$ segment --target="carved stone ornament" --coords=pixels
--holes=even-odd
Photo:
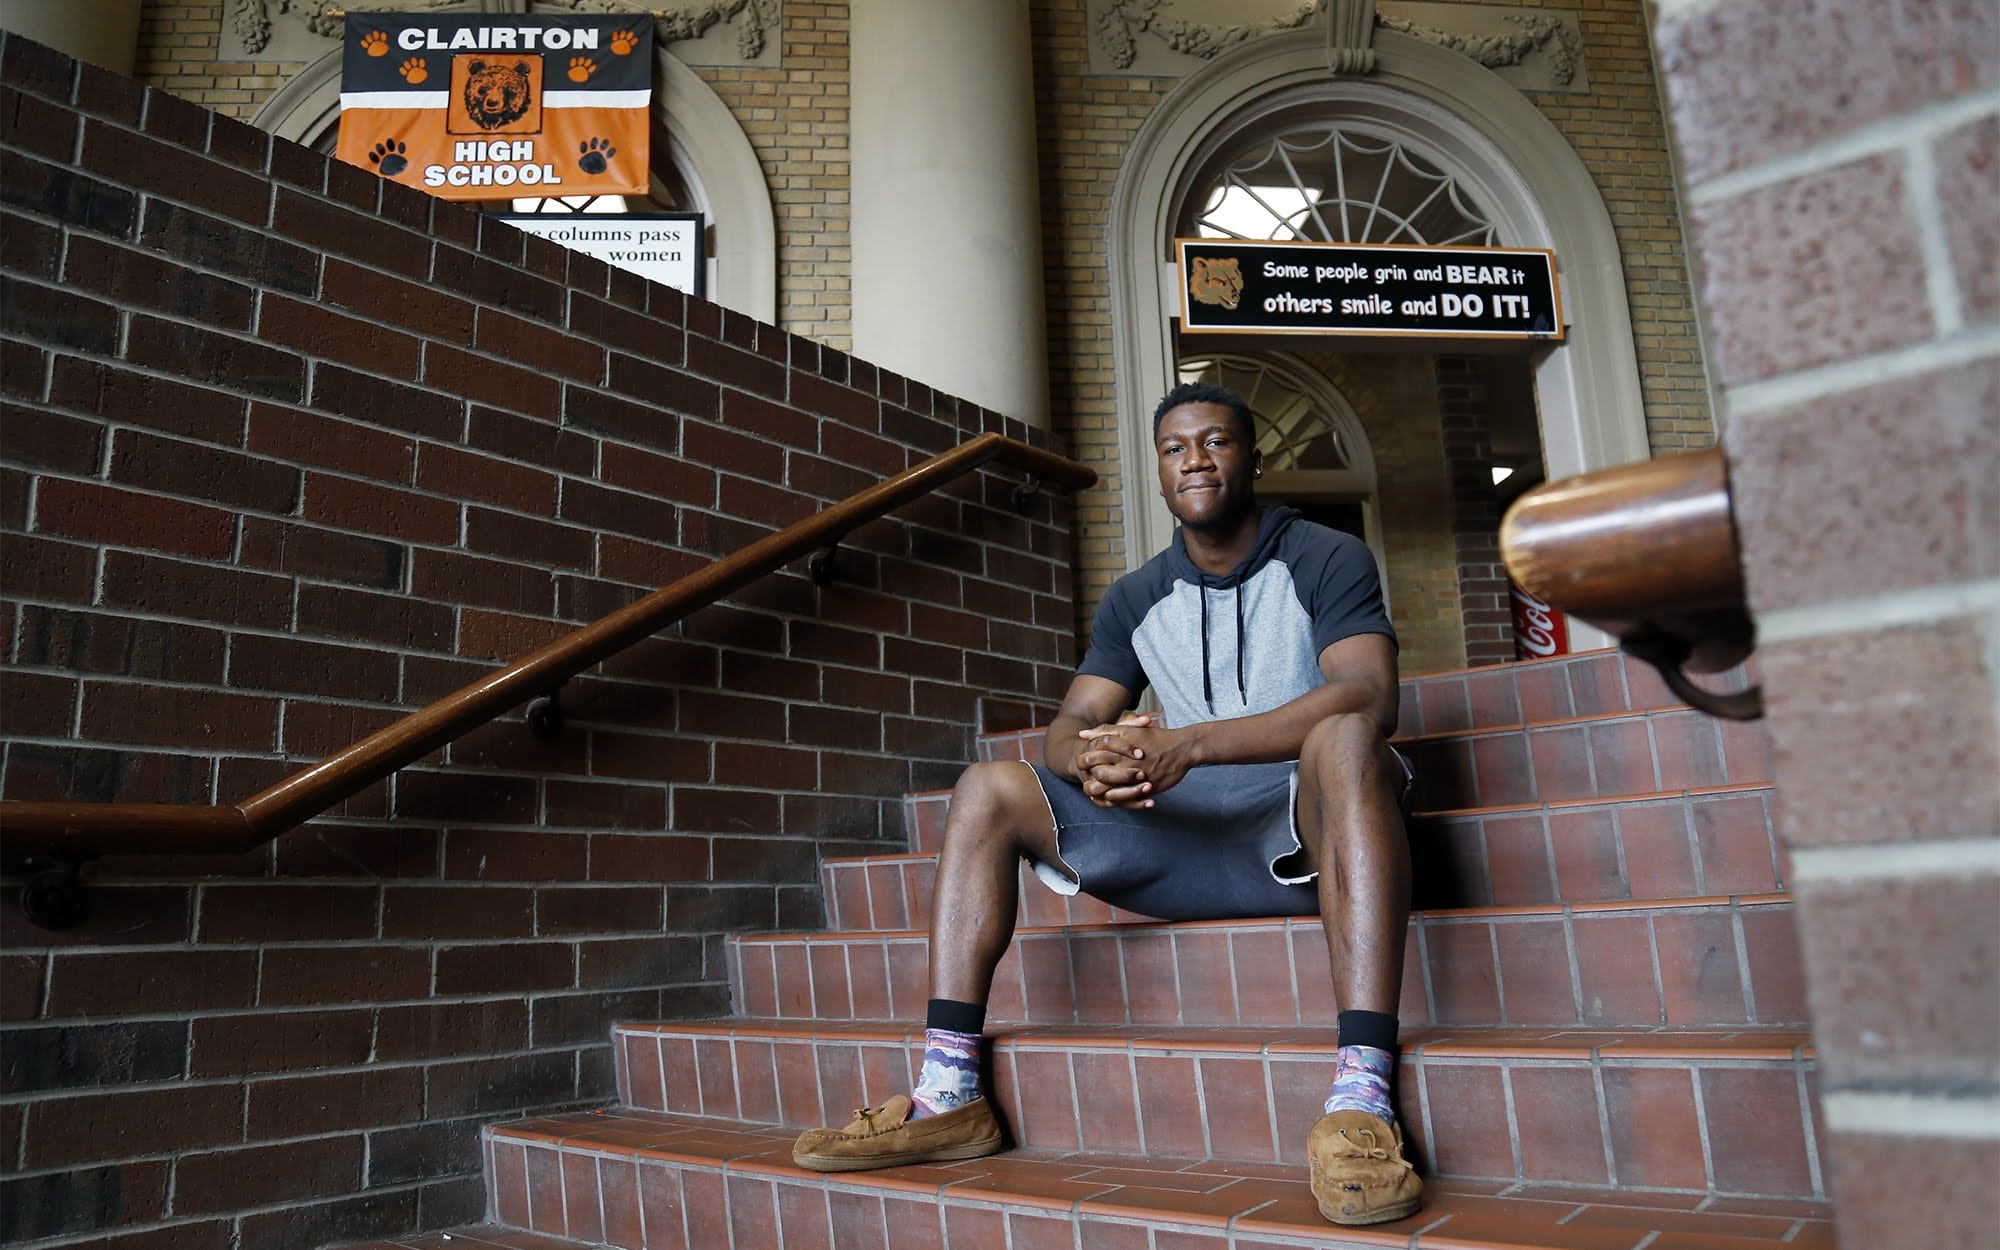
[[[780,65],[783,0],[533,0],[529,4],[518,0],[229,0],[217,59],[271,62],[312,62],[339,45],[344,19],[330,15],[350,10],[361,12],[493,12],[650,13],[657,19],[656,39],[689,65]]]
[[[1382,0],[1378,21],[1382,28],[1415,37],[1465,55],[1523,90],[1576,92],[1586,90],[1582,38],[1575,14],[1565,11]]]
[[[1521,90],[1577,92],[1587,89],[1580,29],[1574,13],[1554,10],[1408,0],[1254,0],[1088,0],[1090,69],[1096,75],[1179,77],[1228,50],[1268,35],[1329,22],[1325,9],[1332,4],[1327,52],[1331,74],[1366,74],[1374,68],[1373,30],[1378,27],[1451,49],[1492,70]]]
[[[1181,76],[1196,64],[1264,35],[1302,28],[1320,16],[1323,0],[1202,0],[1196,3],[1172,3],[1168,0],[1092,0],[1088,7],[1094,37],[1090,44],[1092,73],[1137,76]]]

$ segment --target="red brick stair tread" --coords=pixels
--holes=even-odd
[[[1511,715],[1410,726],[1394,740],[1416,763],[1415,803],[1428,808],[1616,796],[1682,787],[1765,781],[1771,777],[1768,743],[1760,727],[1717,721],[1682,704],[1633,704],[1622,696],[1607,706],[1514,709]],[[1043,744],[1035,732],[1018,731],[979,739],[979,758],[1040,760]],[[937,805],[931,799],[918,801],[917,807]]]
[[[337,1250],[593,1250],[592,1244],[494,1224],[480,1224],[349,1245]]]
[[[1531,718],[1420,732],[1398,732],[1389,740],[1399,748],[1451,740],[1538,730],[1586,727],[1604,722],[1699,715],[1684,703],[1657,707],[1606,710],[1539,718]],[[1047,728],[1040,728],[983,734],[976,737],[981,759],[1017,759],[1022,755],[1002,749],[1012,743],[1037,747]],[[910,798],[934,795],[940,791],[910,792]]]
[[[1424,917],[1457,920],[1473,920],[1490,917],[1553,916],[1607,912],[1665,910],[1669,911],[1789,905],[1792,896],[1784,890],[1747,894],[1722,894],[1699,896],[1441,908],[1412,912],[1413,919]],[[1318,927],[1318,917],[1252,917],[1224,920],[1105,922],[1083,924],[1017,925],[1016,936],[1030,936],[1067,931],[1075,933],[1111,932],[1128,933],[1138,929],[1171,929],[1190,930],[1303,923]],[[928,929],[865,930],[820,930],[752,932],[734,936],[739,942],[862,942],[928,937]]]
[[[1760,794],[1774,792],[1774,785],[1768,781],[1746,781],[1638,792],[1605,798],[1577,798],[1493,804],[1460,808],[1418,809],[1410,813],[1411,819],[1490,814],[1511,814],[1551,810],[1731,794]],[[825,856],[819,861],[827,866],[935,858],[937,852],[894,852],[852,856]],[[906,801],[947,800],[954,791],[946,789],[908,792],[905,796]]]
[[[1551,1026],[1404,1026],[1399,1037],[1403,1054],[1531,1059],[1578,1058],[1718,1060],[1809,1060],[1814,1054],[1807,1029],[1780,1026],[1569,1028]],[[1337,1046],[1337,1028],[1330,1026],[1215,1027],[1069,1023],[1037,1024],[994,1023],[986,1031],[991,1044],[1145,1051],[1296,1054],[1324,1052],[1329,1059]],[[733,1017],[706,1021],[620,1022],[614,1031],[738,1039],[893,1043],[920,1047],[925,1036],[921,1024],[897,1021]]]
[[[1807,1019],[1788,894],[1765,894],[1438,909],[1413,914],[1399,1014],[1407,1024],[1526,1024],[1566,1026],[1798,1024]],[[1267,1026],[1333,1022],[1325,938],[1317,917],[1169,923],[1116,920],[1021,926],[996,972],[988,1020],[1051,1023],[1066,1021]],[[925,997],[926,934],[917,928],[731,935],[728,945],[732,984],[742,1013],[755,1016],[901,1019],[920,1014]]]
[[[1746,1202],[1687,1194],[1628,1194],[1561,1186],[1440,1180],[1429,1182],[1426,1209],[1406,1220],[1364,1229],[1338,1229],[1321,1220],[1299,1167],[1018,1149],[988,1159],[830,1176],[798,1169],[789,1161],[793,1132],[721,1119],[620,1110],[501,1124],[488,1129],[496,1211],[508,1222],[559,1237],[564,1210],[585,1205],[562,1191],[589,1185],[607,1227],[638,1228],[641,1196],[650,1184],[681,1186],[683,1175],[704,1177],[702,1191],[748,1210],[711,1213],[713,1227],[736,1226],[739,1249],[746,1234],[792,1250],[898,1243],[888,1232],[901,1220],[939,1216],[948,1250],[1004,1245],[1069,1247],[1116,1223],[1185,1234],[1228,1232],[1237,1246],[1398,1247],[1416,1250],[1617,1250],[1673,1246],[1745,1250],[1783,1246],[1833,1250],[1828,1209],[1815,1202]],[[559,1151],[590,1166],[536,1166],[527,1152]],[[647,1246],[692,1247],[684,1229],[667,1229]],[[524,1242],[521,1250],[557,1250],[572,1243]],[[425,1250],[441,1250],[443,1242],[417,1242]],[[590,1179],[615,1174],[613,1186]]]
[[[1666,801],[1684,798],[1706,797],[1735,794],[1754,795],[1774,793],[1774,786],[1769,781],[1750,781],[1637,792],[1609,797],[1589,797],[1493,804],[1474,807],[1415,810],[1410,813],[1411,820],[1503,814],[1523,814],[1547,811],[1564,811],[1580,808]],[[821,862],[831,863],[845,862],[835,857],[828,857]]]
[[[1409,823],[1418,909],[1767,893],[1786,888],[1786,862],[1772,830],[1773,792],[1765,782],[1648,790],[1619,797],[1562,798],[1469,806],[1447,805],[1414,813]],[[948,792],[905,804],[909,849],[822,858],[819,873],[831,929],[885,931],[927,926]],[[1064,896],[1048,890],[1024,865],[1017,916],[1021,924],[1033,925],[1143,922],[1147,919],[1083,894]]]

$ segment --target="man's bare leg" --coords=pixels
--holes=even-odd
[[[979,1084],[979,1039],[994,973],[1014,933],[1022,856],[1057,863],[1055,832],[1049,808],[1034,772],[1017,762],[972,764],[954,789],[933,897],[930,986],[923,1074],[911,1097],[895,1096],[881,1107],[864,1111],[847,1128],[808,1131],[794,1147],[794,1162],[816,1171],[843,1171],[977,1157],[1000,1149],[1001,1131]]]
[[[1338,1224],[1371,1224],[1412,1215],[1421,1205],[1421,1183],[1404,1157],[1389,1092],[1397,1055],[1395,1014],[1400,998],[1410,894],[1410,858],[1398,800],[1403,780],[1400,766],[1370,717],[1340,714],[1315,726],[1302,748],[1296,812],[1300,839],[1319,870],[1319,895],[1340,1023],[1340,1046],[1333,1089],[1307,1143],[1312,1189],[1323,1215]]]
[[[1404,776],[1389,747],[1370,719],[1359,714],[1331,717],[1311,731],[1302,750],[1297,801],[1299,835],[1318,875],[1321,915],[1331,959],[1337,1009],[1395,1014],[1400,1000],[1410,897],[1410,855],[1399,802]]]
[[[1025,856],[1049,863],[1057,863],[1056,838],[1047,800],[1033,771],[1014,761],[970,765],[954,789],[934,889],[930,945],[930,998],[985,1005],[995,970],[1013,936],[1018,905],[1020,859]]]

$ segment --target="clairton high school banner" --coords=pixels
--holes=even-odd
[[[447,199],[491,200],[522,196],[645,194],[648,189],[653,20],[646,12],[607,16],[471,15],[348,12],[345,39],[338,158]]]

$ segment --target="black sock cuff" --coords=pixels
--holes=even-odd
[[[932,999],[928,1002],[926,1029],[941,1029],[961,1034],[978,1035],[982,1033],[986,1014],[986,1006],[945,999]]]
[[[1337,1020],[1339,1045],[1369,1046],[1394,1053],[1397,1049],[1399,1022],[1395,1015],[1370,1011],[1353,1010],[1339,1012]]]

